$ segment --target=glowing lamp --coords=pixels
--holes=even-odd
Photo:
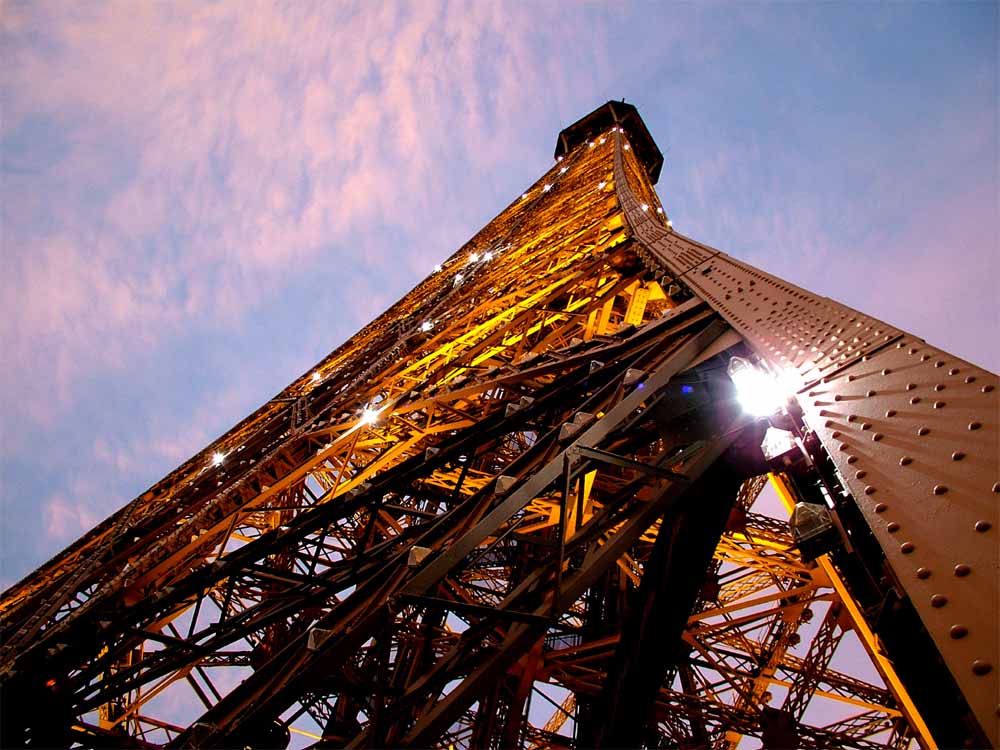
[[[745,358],[733,356],[728,367],[728,373],[736,388],[738,399],[744,411],[755,416],[767,416],[779,411],[783,408],[787,400],[787,395],[785,390],[774,377],[758,368]]]

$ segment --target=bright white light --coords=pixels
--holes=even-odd
[[[468,262],[470,263],[474,263],[479,261],[479,255],[476,253],[472,253],[469,255]]]
[[[672,221],[668,219],[666,223],[668,229],[672,229]]]
[[[733,357],[729,362],[728,373],[736,388],[738,399],[745,412],[755,416],[767,416],[781,410],[787,401],[789,395],[777,380],[742,357]]]
[[[557,162],[561,162],[563,159],[563,155],[562,157],[561,155],[557,157]]]
[[[212,457],[212,462],[213,466],[218,466],[223,463],[225,458],[225,454],[221,452],[215,452]]]
[[[593,142],[589,142],[588,144],[589,148],[593,148],[595,147],[595,143]]]
[[[420,330],[423,332],[428,332],[433,329],[433,324],[429,321],[425,321],[421,323]]]
[[[521,197],[523,199],[521,200],[529,198],[528,197],[528,193],[524,192]]]
[[[606,187],[606,183],[605,181],[601,181],[598,186],[599,189],[604,189],[605,185]]]
[[[379,414],[379,410],[375,410],[365,406],[363,410],[360,421],[361,425],[372,425],[378,421]]]
[[[543,187],[543,191],[546,192],[550,191],[552,186],[549,184],[545,184]]]
[[[560,170],[560,174],[563,174],[568,171],[568,168],[566,167],[562,167]]]
[[[656,211],[657,211],[658,214],[663,214],[663,210],[662,207],[657,207]]]
[[[641,209],[643,212],[647,212],[649,208],[648,204],[643,204],[641,205]]]
[[[626,151],[630,150],[630,146],[627,142],[623,147]]]
[[[482,259],[482,260],[487,262],[491,260],[492,260],[493,256],[492,252],[488,251],[483,254]]]
[[[317,382],[321,381],[321,376],[319,372],[314,371],[311,376],[312,381]]]
[[[433,269],[434,272],[440,272],[442,271],[442,267],[440,264],[436,264]]]
[[[464,276],[461,274],[457,274],[454,278],[454,284],[456,285],[460,284],[464,280]]]
[[[606,141],[606,139],[602,137],[599,142],[599,143],[603,145]]]

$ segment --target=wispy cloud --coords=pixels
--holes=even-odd
[[[495,168],[526,135],[522,129],[497,126],[498,109],[521,106],[546,88],[545,59],[559,51],[558,34],[539,44],[547,23],[559,20],[554,10],[475,3],[422,3],[411,4],[281,5],[134,4],[13,6],[4,12],[8,75],[3,86],[4,124],[5,254],[11,269],[2,286],[4,308],[19,311],[3,321],[2,337],[17,367],[5,369],[0,385],[24,394],[14,408],[32,420],[57,419],[80,379],[99,369],[114,368],[194,326],[235,325],[248,308],[270,298],[317,263],[383,265],[396,248],[386,244],[365,247],[368,258],[357,255],[357,235],[378,225],[409,231],[443,198],[435,191],[443,162],[473,164],[478,171]],[[429,262],[440,249],[421,249]]]
[[[61,494],[53,495],[44,503],[45,530],[50,540],[63,543],[70,542],[92,527],[102,519],[100,515],[92,512],[88,507],[94,503],[89,497],[91,491],[78,486],[76,490],[77,498],[68,498]]]

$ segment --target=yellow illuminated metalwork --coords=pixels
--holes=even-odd
[[[926,748],[937,748],[929,730],[912,701],[905,687],[899,678],[891,662],[886,656],[877,636],[873,633],[833,565],[828,555],[825,554],[816,559],[843,604],[849,613],[852,624],[872,661],[900,704],[901,710],[917,734],[921,747]],[[782,475],[771,473],[768,478],[790,516],[796,502],[791,488]]]

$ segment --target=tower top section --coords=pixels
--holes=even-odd
[[[587,142],[600,133],[614,126],[624,127],[636,155],[645,168],[654,185],[658,180],[663,163],[663,156],[634,105],[622,101],[609,101],[562,130],[558,137],[555,152],[557,158],[567,153],[582,142]]]

